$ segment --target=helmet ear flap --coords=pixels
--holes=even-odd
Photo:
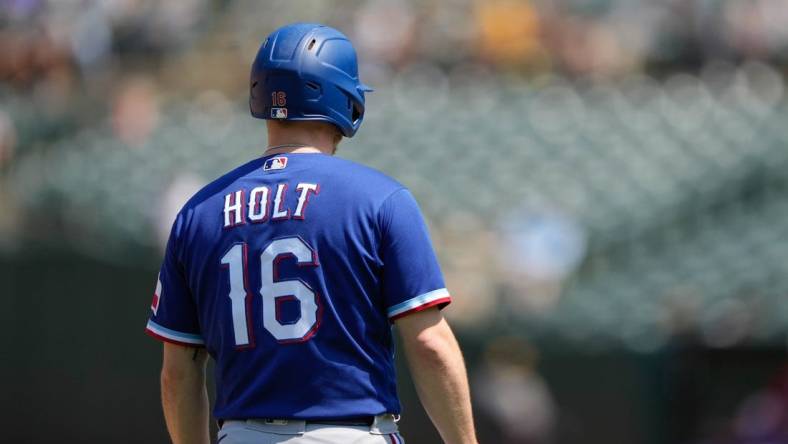
[[[365,109],[363,104],[355,97],[353,95],[343,91],[343,93],[347,99],[347,106],[348,112],[347,117],[349,121],[352,126],[357,127],[360,123],[363,118]]]
[[[351,122],[355,125],[361,121],[359,120],[363,117],[364,113],[364,110],[360,105],[358,102],[354,101],[352,103],[352,107]]]

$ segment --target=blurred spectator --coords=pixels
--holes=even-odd
[[[383,1],[376,0],[367,2],[355,15],[355,28],[357,45],[360,57],[364,63],[384,62],[393,65],[401,64],[412,50],[416,34],[416,22],[413,9],[408,2],[402,0],[392,1]]]
[[[90,4],[79,14],[74,14],[69,21],[71,46],[75,58],[84,70],[88,70],[105,62],[110,55],[113,38],[113,31],[103,8],[95,4]]]
[[[9,116],[6,112],[0,109],[0,251],[8,244],[11,244],[18,238],[17,233],[19,226],[18,214],[15,203],[13,200],[13,193],[9,191],[10,180],[3,175],[13,160],[16,144],[16,131],[14,125]]]
[[[3,56],[0,60],[0,80],[2,84],[21,89],[30,89],[40,80],[47,77],[50,72],[69,69],[71,55],[67,48],[53,40],[52,36],[43,29],[23,30],[25,31],[6,29],[0,31],[0,52]]]
[[[483,414],[489,416],[492,421],[496,423],[501,434],[499,443],[504,444],[546,444],[552,442],[558,415],[557,408],[546,382],[536,371],[538,360],[538,351],[523,340],[511,337],[498,337],[490,341],[484,353],[483,365],[474,375],[472,387],[476,393],[475,398],[483,410]]]
[[[138,146],[144,144],[158,123],[159,115],[158,102],[152,82],[144,77],[133,77],[120,84],[119,91],[114,100],[112,112],[112,127],[117,138],[130,146]]]
[[[16,131],[14,125],[9,116],[6,112],[0,109],[0,171],[12,161],[16,145]]]
[[[451,291],[453,299],[451,307],[446,313],[454,323],[464,326],[472,326],[485,325],[494,315],[499,306],[495,297],[496,284],[489,279],[495,272],[495,258],[497,252],[494,234],[472,215],[458,212],[451,217],[451,223],[431,229],[436,247],[444,261],[444,269],[447,286]]]
[[[717,430],[718,437],[714,440],[704,440],[703,442],[742,444],[779,444],[788,443],[788,365],[784,365],[775,375],[769,386],[757,389],[746,396],[739,404],[730,422],[723,422],[721,430]]]
[[[747,58],[767,59],[776,56],[785,61],[785,50],[788,46],[788,31],[785,24],[788,19],[788,4],[780,0],[760,0],[747,2],[726,2],[723,6],[722,26],[724,41],[732,51],[742,54]]]
[[[785,406],[785,400],[781,398],[779,393],[771,390],[765,390],[748,396],[742,403],[739,408],[734,421],[735,442],[742,444],[771,444],[788,442],[788,435]]]
[[[498,259],[502,261],[498,266],[504,274],[504,278],[512,292],[507,304],[512,308],[522,312],[544,312],[549,310],[556,304],[564,282],[577,268],[585,255],[586,235],[582,227],[568,217],[555,210],[537,210],[523,209],[503,217],[500,243],[503,253]]]
[[[503,0],[479,1],[475,10],[479,39],[478,38],[479,55],[482,60],[498,65],[518,67],[528,67],[544,56],[540,40],[540,21],[537,13],[529,1]]]

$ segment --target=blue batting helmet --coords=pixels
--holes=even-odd
[[[282,27],[270,34],[259,50],[252,66],[250,84],[250,113],[257,118],[279,120],[310,121],[325,121],[335,124],[345,137],[352,137],[361,125],[365,109],[365,93],[373,90],[359,82],[356,52],[347,37],[333,28],[318,24],[298,23]]]

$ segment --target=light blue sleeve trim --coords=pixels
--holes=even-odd
[[[146,328],[156,334],[165,338],[186,343],[203,345],[205,342],[201,335],[180,332],[166,328],[157,324],[151,320],[149,320]]]
[[[415,297],[393,306],[387,309],[388,317],[393,317],[397,315],[442,298],[449,297],[449,291],[445,288],[434,290]]]

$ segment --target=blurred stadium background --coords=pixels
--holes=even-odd
[[[192,191],[234,166],[261,154],[265,141],[264,124],[249,117],[246,103],[248,68],[262,38],[277,27],[292,21],[321,21],[343,30],[358,45],[363,80],[378,89],[369,96],[367,119],[358,136],[341,144],[339,155],[377,167],[410,186],[426,213],[455,301],[448,311],[466,350],[482,443],[787,443],[788,433],[788,102],[784,89],[788,60],[788,3],[784,0],[361,0],[323,1],[177,0],[3,0],[0,4],[0,373],[3,442],[166,442],[158,398],[159,345],[142,335],[163,243],[173,216]],[[413,443],[438,443],[402,367],[403,433]]]

